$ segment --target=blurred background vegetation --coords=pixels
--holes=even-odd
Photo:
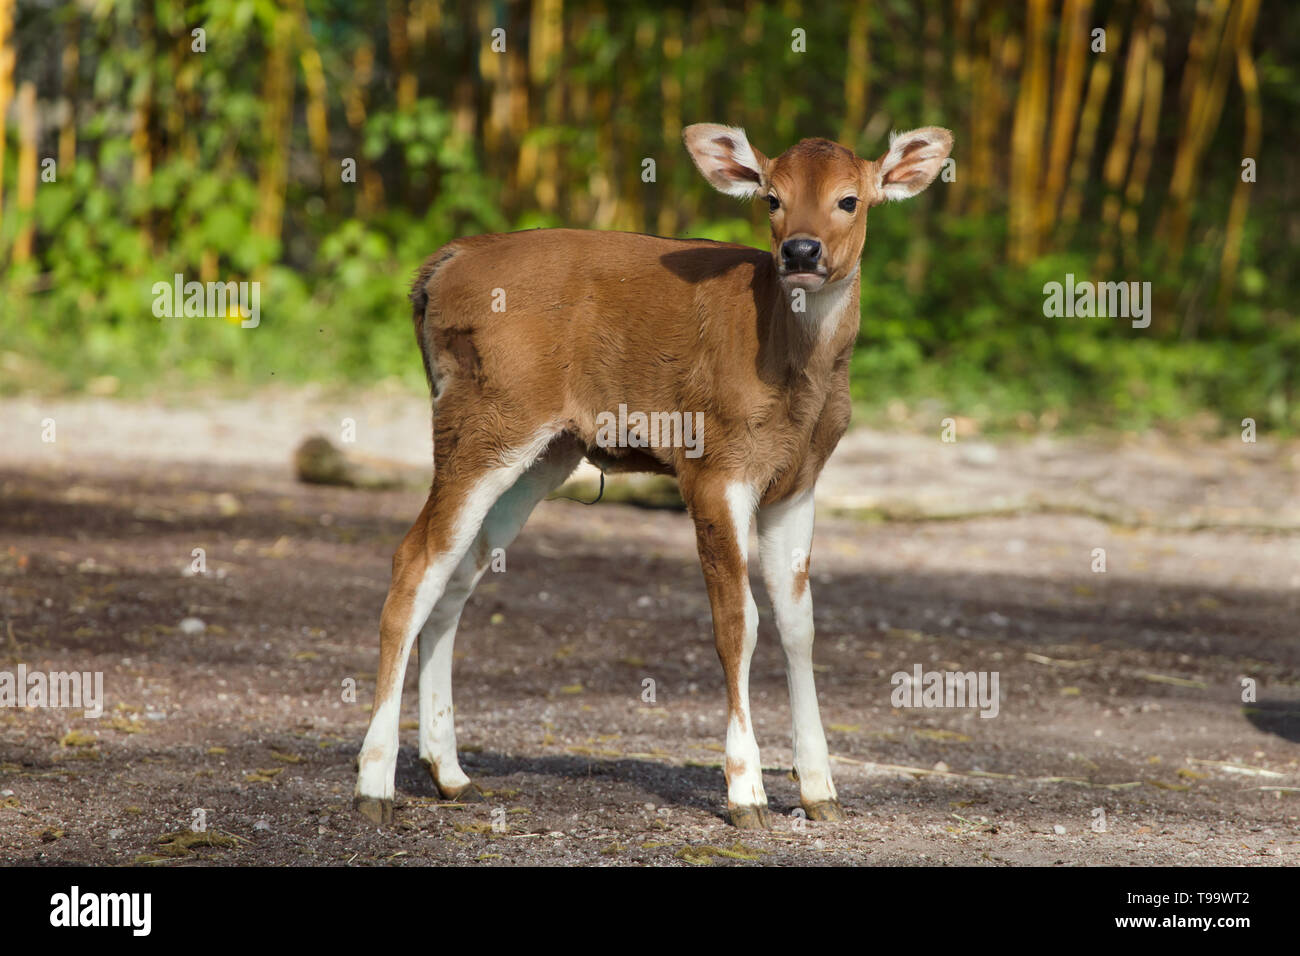
[[[437,246],[459,235],[553,225],[709,237],[767,247],[765,212],[711,192],[681,147],[680,128],[701,120],[745,126],[755,146],[774,156],[803,136],[831,136],[871,158],[883,153],[889,130],[937,123],[955,131],[956,177],[911,202],[873,209],[864,256],[861,339],[855,356],[854,395],[867,413],[903,421],[923,408],[963,414],[988,429],[1230,427],[1248,415],[1265,428],[1299,430],[1295,192],[1300,4],[1251,0],[825,0],[819,3],[404,0],[358,4],[334,0],[88,0],[0,3],[0,391],[183,392],[286,381],[368,384],[388,379],[425,390],[405,297],[413,271]],[[150,288],[177,272],[189,279],[261,281],[262,325],[250,331],[222,319],[155,319]],[[1155,298],[1150,329],[1133,329],[1125,319],[1045,318],[1043,285],[1072,273],[1079,279],[1151,281]],[[1258,182],[1242,182],[1243,158],[1256,160]],[[656,182],[642,182],[643,159],[656,160]],[[1093,52],[1093,29],[1105,28],[1105,53]],[[343,181],[345,160],[356,161],[356,182]],[[492,50],[495,29],[504,29],[504,52]]]

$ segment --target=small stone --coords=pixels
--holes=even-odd
[[[969,464],[980,466],[987,466],[996,462],[998,458],[998,451],[994,446],[983,443],[965,444],[962,449],[962,457]]]
[[[1054,833],[1058,835],[1065,835],[1067,831],[1065,827],[1058,824],[1053,827]]]
[[[122,828],[113,828],[108,831],[108,835],[109,839],[114,840],[121,838],[126,831]]]
[[[265,820],[258,820],[253,824],[253,829],[257,831],[267,831],[271,830],[271,825]]]
[[[206,629],[206,625],[204,621],[196,617],[186,617],[179,623],[179,628],[182,633],[189,634],[202,634]]]

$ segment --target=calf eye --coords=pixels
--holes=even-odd
[[[774,195],[770,194],[767,197],[769,203],[770,211],[773,212],[777,211],[780,207],[780,202]]]
[[[839,208],[849,213],[853,213],[859,200],[855,197],[846,197],[838,203]]]

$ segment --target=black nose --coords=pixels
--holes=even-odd
[[[781,247],[783,263],[787,271],[794,272],[812,272],[817,270],[821,249],[820,242],[814,239],[801,238],[786,240]]]

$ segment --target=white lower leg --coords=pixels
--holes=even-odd
[[[812,599],[807,579],[807,564],[813,529],[814,497],[811,489],[797,497],[761,510],[759,514],[759,538],[763,572],[785,656],[791,705],[794,766],[800,782],[801,802],[808,805],[837,799],[829,768],[829,757],[819,711],[812,666],[814,631]]]
[[[750,712],[748,678],[750,663],[756,642],[757,624],[757,611],[750,597],[745,611],[746,625],[745,643],[741,661],[738,685],[739,709],[732,713],[728,722],[725,745],[728,804],[730,808],[749,806],[766,806],[767,800],[762,779],[761,760]]]
[[[399,743],[400,701],[406,666],[414,641],[442,596],[450,577],[464,558],[493,506],[539,456],[554,435],[553,430],[538,434],[528,445],[517,452],[508,463],[487,472],[462,504],[445,549],[431,560],[418,587],[405,625],[400,657],[390,686],[376,688],[378,703],[360,753],[356,795],[391,800],[395,791],[395,770]],[[447,640],[445,652],[448,658],[445,669],[449,689],[451,642]],[[435,674],[444,668],[435,668]]]
[[[751,717],[748,678],[753,653],[757,643],[758,612],[748,585],[747,570],[742,579],[744,599],[744,634],[737,678],[737,695],[728,724],[726,739],[726,773],[729,807],[766,806],[767,800],[762,780],[761,760]],[[727,488],[727,498],[742,560],[747,557],[749,536],[754,504],[752,491],[744,485],[736,484]]]
[[[811,602],[808,598],[807,628],[787,636],[782,632],[782,643],[785,654],[792,715],[792,729],[795,771],[799,779],[801,803],[808,804],[837,800],[837,796],[830,774],[828,750],[821,720],[814,681],[811,652],[813,640],[811,624]]]
[[[388,686],[376,688],[376,706],[360,752],[356,795],[391,801],[395,792],[395,772],[398,753],[401,693],[405,678],[406,664],[418,632],[443,592],[448,574],[449,561],[444,558],[430,565],[417,589],[410,613],[404,627],[404,635],[395,672]]]
[[[482,520],[477,538],[461,561],[420,635],[419,707],[420,757],[431,769],[439,789],[445,793],[458,792],[471,782],[458,762],[452,684],[454,642],[462,612],[471,593],[492,562],[495,550],[508,548],[538,502],[571,473],[579,455],[575,452],[553,451],[534,462],[496,499]]]
[[[457,792],[471,782],[458,762],[452,691],[452,676],[454,641],[463,608],[478,576],[471,564],[472,555],[466,555],[446,592],[420,634],[419,709],[419,753],[421,760],[429,766],[440,789],[446,792]]]

